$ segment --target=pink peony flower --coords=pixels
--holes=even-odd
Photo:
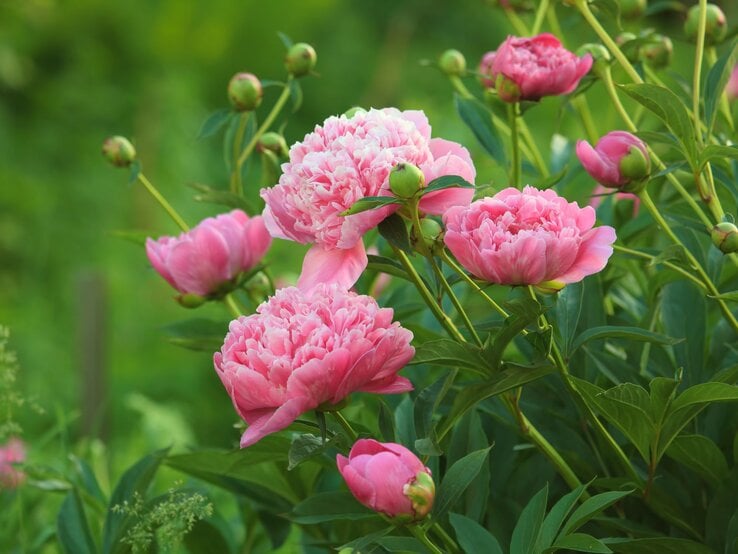
[[[360,439],[353,445],[348,458],[341,455],[337,455],[337,467],[353,495],[363,504],[375,511],[381,512],[390,517],[400,517],[404,519],[419,520],[429,513],[433,504],[435,489],[430,470],[409,450],[401,445],[393,443],[382,443],[369,439]]]
[[[580,80],[591,68],[593,60],[589,53],[580,58],[571,52],[562,47],[560,41],[553,35],[545,33],[531,38],[524,38],[509,36],[497,50],[491,69],[491,74],[496,83],[496,88],[501,99],[507,102],[516,102],[520,100],[538,101],[541,97],[568,94],[575,90]]]
[[[317,285],[309,291],[292,287],[280,290],[258,308],[256,314],[232,321],[222,349],[214,355],[215,368],[239,414],[249,425],[241,440],[242,448],[251,445],[266,435],[286,428],[301,414],[324,404],[337,404],[354,391],[381,393],[401,393],[412,389],[411,382],[397,374],[413,357],[415,349],[409,345],[413,334],[392,321],[393,310],[379,307],[374,299],[347,291],[339,285]]]
[[[431,139],[431,127],[422,111],[405,111],[390,108],[381,110],[360,111],[350,118],[343,116],[330,118],[290,149],[289,162],[282,166],[283,174],[275,187],[260,192],[267,205],[262,215],[272,236],[314,245],[305,257],[298,286],[308,288],[322,282],[338,282],[347,288],[354,284],[368,263],[361,237],[397,208],[391,206],[347,216],[339,215],[358,200],[368,196],[390,195],[388,177],[392,167],[401,162],[411,163],[421,168],[427,183],[442,175],[458,175],[470,182],[474,181],[475,169],[467,150],[456,143],[437,138]],[[451,188],[431,193],[421,199],[420,209],[426,213],[440,214],[453,205],[469,205],[473,196],[473,189]]]
[[[726,87],[726,93],[730,101],[734,101],[738,99],[738,63],[734,67]]]
[[[495,88],[495,80],[492,67],[496,56],[496,51],[490,51],[485,53],[480,62],[478,71],[482,85],[486,88]]]
[[[522,191],[512,188],[505,189],[494,196],[478,200],[467,207],[453,207],[445,215],[446,233],[444,238],[446,245],[462,265],[475,276],[493,283],[508,285],[534,285],[551,282],[562,285],[581,281],[585,276],[601,271],[612,253],[612,244],[616,238],[614,229],[608,226],[593,228],[595,221],[595,210],[590,207],[579,208],[576,202],[570,203],[552,190],[540,190],[527,185]]]
[[[194,294],[204,296],[217,292],[220,287],[235,278],[239,273],[250,270],[257,265],[268,249],[271,243],[271,237],[267,231],[262,216],[250,217],[238,209],[232,212],[205,219],[191,230],[176,237],[163,236],[156,241],[150,238],[145,242],[147,255],[155,270],[176,289],[183,294]]]
[[[594,149],[587,141],[581,140],[577,141],[576,154],[584,168],[592,178],[605,187],[621,189],[627,192],[636,192],[641,189],[650,173],[650,159],[646,144],[637,137],[625,131],[612,131],[601,138]]]
[[[0,446],[0,488],[14,488],[20,485],[25,479],[25,474],[14,466],[14,464],[26,461],[26,452],[24,443],[16,437],[8,441],[4,446]]]

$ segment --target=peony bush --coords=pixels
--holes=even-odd
[[[224,209],[190,227],[145,174],[131,141],[118,135],[104,141],[103,153],[113,166],[130,168],[132,182],[143,185],[183,233],[147,239],[141,255],[172,286],[183,309],[222,311],[230,324],[191,317],[186,345],[213,353],[214,375],[224,385],[221,403],[204,406],[193,391],[193,411],[235,412],[232,444],[151,452],[122,475],[109,496],[103,496],[92,468],[66,486],[54,537],[64,552],[136,552],[174,544],[189,552],[420,552],[540,554],[557,552],[729,554],[738,550],[738,269],[737,41],[720,7],[702,1],[682,14],[676,3],[572,0],[562,3],[499,1],[510,22],[510,36],[472,64],[457,49],[441,53],[436,64],[439,89],[445,86],[467,134],[439,137],[421,106],[365,106],[332,115],[290,146],[283,133],[302,78],[313,78],[319,54],[307,43],[288,44],[281,93],[272,105],[263,103],[263,83],[253,72],[238,72],[228,84],[229,112],[218,111],[202,126],[206,137],[224,131],[225,152],[231,153],[229,185],[199,190]],[[673,42],[647,28],[646,19],[675,9],[686,24],[680,39],[694,58],[689,75],[669,73]],[[35,445],[14,440],[0,450],[0,485],[15,492],[36,482],[22,467]],[[196,493],[155,496],[150,490],[160,469],[177,472]],[[551,106],[572,133],[547,136],[540,113]],[[160,540],[179,504],[190,515],[173,542]],[[249,161],[262,162],[258,180],[243,179]],[[220,349],[201,337],[216,325]],[[639,34],[621,32],[621,20]]]

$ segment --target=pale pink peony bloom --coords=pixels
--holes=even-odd
[[[317,284],[337,282],[347,288],[353,285],[367,264],[366,252],[361,237],[395,210],[395,205],[347,216],[339,215],[363,197],[390,195],[388,179],[392,167],[401,162],[414,164],[423,171],[426,183],[445,175],[458,175],[473,183],[476,171],[467,150],[456,143],[436,138],[431,140],[431,128],[423,112],[387,109],[356,113],[352,118],[332,116],[290,149],[289,162],[282,166],[283,174],[275,187],[260,191],[266,205],[263,215],[268,229],[272,236],[314,245],[305,257],[298,286],[308,288]],[[425,195],[420,202],[420,211],[439,215],[452,205],[469,205],[474,190],[466,188],[450,188]]]
[[[176,237],[165,236],[155,240],[149,238],[146,242],[147,255],[155,270],[178,291],[184,294],[195,294],[203,296],[218,292],[219,288],[233,279],[240,273],[252,269],[259,263],[271,244],[271,237],[267,231],[262,216],[249,218],[242,210],[233,210],[232,212],[205,219],[191,230]]]
[[[482,85],[486,88],[495,88],[495,79],[492,67],[496,56],[496,51],[490,51],[485,53],[480,62],[478,71]]]
[[[726,93],[730,101],[738,100],[738,63],[734,67],[728,82],[726,86]]]
[[[560,41],[552,34],[544,33],[531,38],[508,37],[497,50],[491,68],[491,75],[495,81],[500,98],[507,102],[515,102],[521,100],[536,101],[543,97],[568,94],[574,91],[580,80],[591,68],[593,60],[590,54],[580,57],[562,47]],[[501,82],[496,82],[501,74],[504,78]]]
[[[594,149],[587,141],[581,140],[577,141],[576,153],[583,167],[595,181],[608,188],[624,189],[629,192],[635,192],[629,188],[640,188],[640,184],[647,178],[650,172],[650,157],[645,143],[637,137],[627,131],[612,131],[603,136],[597,143]]]
[[[401,445],[393,443],[380,443],[371,439],[360,439],[353,445],[348,458],[339,454],[337,458],[337,467],[353,495],[364,505],[387,516],[415,520],[422,519],[432,508],[435,490],[430,470],[409,450]]]
[[[20,485],[25,479],[25,474],[19,469],[14,466],[14,464],[21,463],[26,460],[26,451],[24,443],[20,440],[16,438],[11,438],[4,446],[0,446],[0,488],[14,488]]]
[[[616,238],[614,229],[608,226],[593,228],[595,221],[595,210],[590,207],[580,208],[575,201],[570,203],[552,190],[540,190],[527,185],[522,191],[512,188],[505,189],[494,196],[481,199],[466,207],[452,207],[444,216],[446,231],[444,239],[447,246],[461,264],[475,276],[489,282],[507,285],[535,285],[548,282],[563,284],[578,282],[588,275],[602,271],[612,253],[612,244]]]
[[[396,374],[413,358],[414,349],[410,344],[412,333],[392,321],[393,309],[379,307],[373,298],[350,292],[335,284],[317,286],[307,290],[292,287],[278,290],[274,296],[258,307],[256,314],[232,321],[222,349],[214,355],[215,368],[238,413],[249,425],[241,439],[242,448],[253,444],[266,435],[286,428],[299,416],[324,404],[338,404],[352,392],[399,393],[412,390],[412,383]]]

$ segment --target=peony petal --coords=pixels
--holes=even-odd
[[[298,281],[298,288],[308,290],[320,284],[329,284],[336,283],[348,289],[354,285],[367,265],[368,260],[363,242],[359,241],[352,249],[325,249],[319,245],[314,245],[307,253],[303,262],[302,272]]]
[[[607,262],[613,251],[612,245],[616,239],[615,231],[612,227],[606,226],[601,226],[593,229],[588,232],[579,248],[577,259],[569,270],[562,275],[554,279],[568,284],[580,281],[587,276],[599,272],[606,266]]]

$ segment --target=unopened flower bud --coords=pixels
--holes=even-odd
[[[127,167],[131,165],[136,158],[136,152],[134,146],[125,137],[119,136],[112,136],[105,140],[102,147],[102,152],[106,159],[115,167]]]
[[[576,52],[577,56],[582,57],[587,54],[591,55],[593,59],[592,72],[598,76],[609,67],[611,56],[606,47],[598,43],[588,43],[581,46]]]
[[[260,137],[257,148],[260,152],[269,151],[273,152],[279,156],[286,156],[288,153],[288,148],[285,139],[281,134],[274,132],[266,132]]]
[[[443,228],[436,220],[429,218],[425,218],[420,221],[420,229],[421,237],[426,247],[432,252],[440,248],[443,248],[443,238],[442,240]]]
[[[707,4],[705,34],[705,42],[708,44],[714,44],[722,42],[726,37],[728,29],[726,16],[720,8],[714,4]],[[700,16],[700,5],[694,5],[688,12],[684,28],[684,32],[688,39],[694,41],[697,39]]]
[[[636,193],[641,191],[645,185],[650,173],[651,163],[646,144],[636,136],[624,131],[612,131],[601,138],[594,148],[586,141],[582,140],[577,142],[576,149],[577,156],[585,169],[593,179],[605,187],[618,189],[624,192]]]
[[[394,195],[400,198],[412,198],[425,184],[425,178],[423,172],[415,165],[408,163],[398,163],[391,171],[389,177],[389,186]]]
[[[640,48],[636,47],[638,43],[634,42],[637,38],[635,34],[628,32],[623,32],[617,36],[615,40],[617,45],[618,45],[629,62],[636,63],[640,57]]]
[[[466,61],[464,55],[459,51],[454,49],[450,49],[443,52],[438,61],[439,68],[448,76],[463,76],[466,71]]]
[[[295,77],[301,77],[310,73],[315,67],[317,60],[317,56],[316,52],[312,46],[306,43],[295,43],[287,52],[285,60],[285,66],[288,72]]]
[[[200,306],[205,303],[207,299],[205,297],[192,293],[186,293],[176,297],[177,302],[182,306],[186,308],[196,308]]]
[[[640,53],[644,61],[655,69],[661,69],[667,67],[671,62],[673,51],[673,44],[670,38],[664,35],[654,34],[651,38],[649,42],[641,47]]]
[[[367,110],[362,107],[358,106],[355,106],[350,108],[342,115],[344,115],[349,119],[360,113],[367,113]]]
[[[642,190],[650,173],[651,167],[650,157],[647,152],[638,146],[631,146],[627,154],[620,159],[619,168],[620,174],[625,183],[620,189],[624,192],[637,193]]]
[[[418,520],[424,518],[431,510],[433,505],[435,494],[435,484],[430,474],[425,471],[421,471],[416,474],[415,480],[404,486],[403,493],[410,499],[415,514],[414,519]]]
[[[263,94],[263,89],[260,81],[254,74],[242,72],[234,75],[231,79],[228,85],[228,96],[231,103],[237,111],[252,111],[260,105]]]
[[[631,20],[640,18],[645,12],[647,5],[647,0],[619,0],[620,15],[625,19]]]
[[[711,231],[711,237],[713,244],[719,248],[722,252],[726,254],[738,252],[738,228],[735,224],[728,222],[721,222],[713,227]]]

